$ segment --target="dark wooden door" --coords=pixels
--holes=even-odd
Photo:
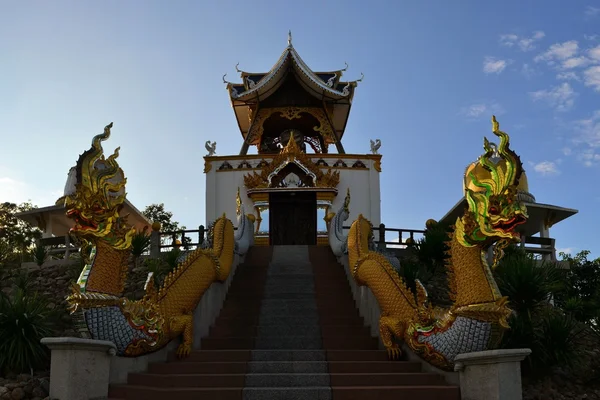
[[[270,245],[315,245],[317,238],[317,220],[316,193],[312,192],[285,192],[283,193],[271,193],[269,199],[269,219],[270,241]]]

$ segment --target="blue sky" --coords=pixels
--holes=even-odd
[[[597,232],[600,191],[600,1],[419,1],[357,2],[325,1],[127,1],[30,1],[0,2],[0,201],[31,201],[40,206],[52,204],[62,192],[68,170],[106,124],[114,121],[113,136],[104,146],[108,152],[121,145],[120,163],[128,178],[128,198],[139,208],[162,201],[177,220],[191,228],[204,223],[204,141],[217,140],[217,155],[238,154],[242,142],[221,76],[237,82],[236,65],[249,72],[269,71],[287,44],[287,31],[292,30],[294,47],[313,70],[339,69],[350,64],[343,78],[354,79],[366,74],[355,94],[352,111],[343,141],[347,153],[368,153],[370,139],[382,139],[382,219],[388,226],[421,229],[426,219],[442,217],[461,197],[463,169],[481,153],[483,136],[492,137],[490,119],[494,112],[524,162],[532,192],[540,202],[578,209],[581,213],[551,228],[559,248],[592,250],[592,256],[600,256]]]

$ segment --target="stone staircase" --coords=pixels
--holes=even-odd
[[[315,246],[277,246],[253,249],[234,277],[224,307],[207,337],[202,339],[201,350],[195,351],[185,360],[177,360],[172,356],[168,362],[150,364],[147,373],[130,373],[127,385],[111,386],[110,397],[116,399],[141,399],[282,400],[322,400],[397,399],[413,397],[424,400],[460,400],[459,388],[448,385],[440,375],[422,372],[419,362],[388,361],[386,352],[379,349],[378,339],[371,337],[356,309],[345,274],[329,249]]]

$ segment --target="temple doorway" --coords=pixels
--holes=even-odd
[[[316,245],[317,241],[317,208],[316,193],[306,191],[288,192],[270,193],[269,198],[269,217],[270,245]]]

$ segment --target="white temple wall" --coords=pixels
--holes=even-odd
[[[381,221],[380,206],[380,173],[375,167],[379,156],[367,155],[358,155],[321,154],[312,158],[313,162],[322,159],[332,168],[340,172],[340,181],[337,187],[338,193],[330,210],[336,212],[343,204],[347,188],[350,188],[351,196],[349,224],[361,213],[375,225],[379,225]],[[236,169],[243,162],[248,162],[253,168],[264,158],[254,155],[249,155],[246,159],[239,156],[205,157],[206,164],[210,165],[210,169],[206,174],[206,215],[205,226],[219,217],[225,212],[227,217],[236,225],[236,193],[239,186],[242,200],[246,213],[256,213],[253,207],[253,201],[245,194],[244,176],[255,171],[260,174],[260,169]],[[356,161],[361,161],[367,168],[352,168]],[[338,168],[333,167],[337,160],[342,160],[346,166]],[[226,161],[233,169],[218,170]],[[330,168],[324,167],[321,171],[325,172]],[[269,162],[271,157],[263,157]]]

